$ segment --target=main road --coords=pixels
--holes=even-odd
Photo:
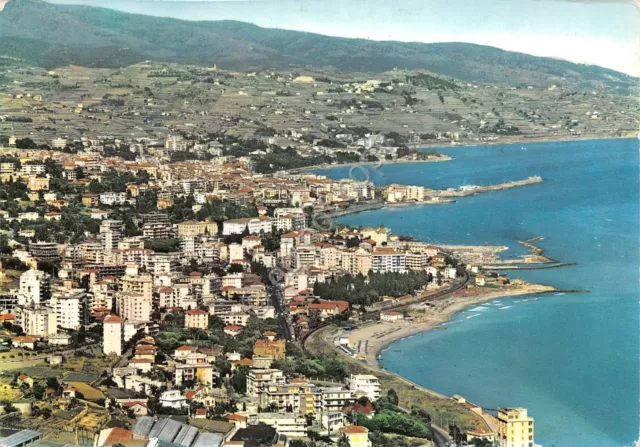
[[[452,439],[447,432],[443,429],[439,427],[432,424],[431,429],[433,436],[433,442],[436,447],[448,447],[456,445],[452,441]]]
[[[288,310],[284,306],[282,289],[279,284],[271,284],[266,287],[270,296],[272,304],[275,308],[276,316],[281,328],[283,336],[286,341],[294,341],[292,326],[289,316]]]

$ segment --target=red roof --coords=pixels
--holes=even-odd
[[[247,417],[236,413],[225,416],[227,417],[225,418],[230,421],[246,421],[247,419]]]
[[[364,405],[359,404],[358,402],[354,402],[347,405],[343,408],[343,412],[356,411],[360,412],[366,415],[371,415],[374,411],[374,409],[372,403],[368,400],[367,399],[367,403]]]
[[[104,319],[104,323],[106,324],[111,323],[122,323],[123,320],[119,317],[115,315],[109,315]]]
[[[182,345],[175,350],[180,351],[190,351],[192,350],[191,347],[190,347],[186,345]]]
[[[207,315],[207,312],[203,310],[199,309],[192,309],[185,312],[188,315]]]
[[[351,434],[364,433],[368,433],[368,429],[366,427],[360,426],[350,425],[352,426],[347,426],[340,428],[340,431],[344,433]]]
[[[125,444],[133,438],[133,432],[119,427],[114,427],[109,434],[103,445]]]
[[[201,408],[196,410],[196,415],[202,415],[206,416],[206,410],[205,408]]]

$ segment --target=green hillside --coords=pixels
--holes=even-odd
[[[194,22],[124,13],[102,8],[48,4],[40,0],[10,0],[0,15],[0,55],[16,57],[48,68],[71,64],[95,67],[118,67],[149,59],[166,61],[212,65],[227,69],[280,68],[305,66],[330,67],[345,71],[380,72],[395,69],[424,69],[464,81],[519,85],[567,84],[586,89],[606,89],[624,92],[637,81],[633,77],[605,68],[505,51],[496,48],[465,43],[438,43],[434,44],[374,41],[323,36],[317,34],[266,28],[236,21],[212,21]]]

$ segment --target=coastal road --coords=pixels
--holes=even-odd
[[[436,447],[448,447],[456,445],[452,441],[452,439],[447,432],[443,429],[437,426],[432,424],[431,427],[433,435],[433,442]]]

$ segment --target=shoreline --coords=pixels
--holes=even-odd
[[[492,141],[467,142],[458,144],[446,144],[441,141],[432,143],[408,144],[409,149],[427,149],[431,150],[475,147],[492,146],[503,144],[565,142],[596,140],[609,140],[634,139],[639,136],[635,134],[634,135],[616,136],[609,135],[604,137],[596,135],[572,138],[558,137],[524,139],[520,138]],[[443,154],[440,155],[448,158],[425,160],[381,160],[377,162],[362,162],[338,163],[317,165],[276,172],[272,175],[285,174],[291,174],[310,173],[315,170],[322,170],[326,171],[337,168],[346,167],[380,165],[405,164],[432,162],[454,161],[455,157]]]
[[[401,374],[385,368],[380,357],[382,352],[400,340],[432,330],[439,330],[441,324],[451,320],[453,315],[469,307],[492,300],[522,296],[529,296],[567,292],[551,286],[530,284],[526,284],[507,290],[497,290],[485,293],[479,296],[465,296],[465,293],[456,293],[447,299],[443,308],[437,311],[429,321],[413,322],[384,322],[378,321],[367,323],[352,331],[347,332],[333,324],[322,328],[303,344],[303,349],[313,353],[332,353],[347,362],[352,373],[377,375],[384,390],[394,388],[401,398],[407,402],[421,406],[435,414],[439,412],[467,429],[478,428],[496,432],[496,423],[492,415],[479,411],[473,404],[457,402],[452,396],[446,395],[406,378]],[[363,343],[370,354],[366,356],[360,354],[350,355],[336,343],[340,337],[347,337],[352,350],[357,352]],[[424,302],[408,306],[409,310],[424,306]],[[383,336],[376,336],[376,332],[382,332]]]
[[[336,168],[364,166],[377,166],[399,164],[433,163],[446,162],[455,160],[455,158],[447,155],[440,154],[440,157],[428,159],[403,159],[371,161],[363,161],[344,163],[326,163],[318,165],[314,165],[301,168],[295,168],[288,170],[275,172],[274,175],[279,174],[298,174],[309,173],[315,170],[328,170]]]
[[[536,143],[561,142],[583,141],[594,140],[609,140],[630,139],[634,139],[638,137],[637,133],[622,136],[606,135],[608,136],[588,135],[571,138],[564,136],[550,136],[546,138],[519,138],[485,141],[467,142],[456,144],[443,145],[442,143],[431,143],[409,144],[408,147],[413,149],[424,148],[432,149],[437,148],[449,149],[459,147],[490,146],[503,144]]]
[[[350,346],[360,343],[366,343],[368,352],[363,355],[360,353],[355,357],[374,370],[397,374],[384,368],[380,358],[381,353],[391,345],[399,340],[432,330],[438,330],[439,326],[451,320],[453,315],[471,306],[494,300],[529,295],[540,295],[563,291],[551,286],[531,284],[527,284],[510,290],[498,290],[475,296],[467,296],[457,293],[442,302],[436,300],[436,308],[432,310],[423,304],[409,306],[409,309],[422,308],[426,311],[421,321],[417,320],[404,322],[382,322],[378,321],[372,324],[366,325],[348,333]]]

